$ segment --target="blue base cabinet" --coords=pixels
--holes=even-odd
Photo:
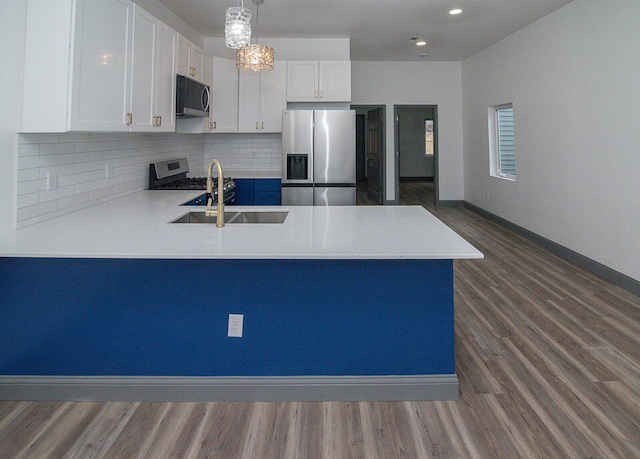
[[[99,376],[320,376],[450,375],[455,373],[454,348],[453,269],[452,260],[237,260],[0,258],[0,375]],[[228,314],[244,314],[244,337],[227,338]],[[217,283],[202,282],[202,272]],[[220,287],[229,296],[212,294]],[[39,272],[37,286],[32,282],[34,273]]]
[[[235,205],[255,205],[260,206],[281,205],[281,179],[235,179],[236,185]]]

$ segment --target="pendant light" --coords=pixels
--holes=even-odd
[[[225,23],[225,43],[228,48],[237,49],[241,49],[250,46],[251,30],[250,20],[251,18],[251,11],[244,7],[243,0],[239,0],[239,7],[230,7],[226,10]]]
[[[236,51],[236,66],[241,70],[259,72],[274,70],[274,49],[268,46],[258,45],[258,33],[259,5],[265,1],[263,0],[251,0],[257,5],[256,12],[256,44],[251,44],[247,47]]]

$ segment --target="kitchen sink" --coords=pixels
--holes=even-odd
[[[280,224],[284,222],[289,212],[277,211],[248,211],[246,212],[239,212],[237,217],[233,221],[233,223],[249,223]]]
[[[225,224],[280,224],[284,222],[289,212],[277,211],[241,211],[239,212],[224,212]],[[216,224],[218,218],[206,216],[204,211],[191,211],[180,217],[170,222],[173,223],[201,223]]]

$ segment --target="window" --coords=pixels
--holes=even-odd
[[[515,142],[513,108],[512,104],[505,104],[489,108],[489,130],[491,175],[512,180],[516,179]]]

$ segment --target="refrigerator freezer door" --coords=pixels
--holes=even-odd
[[[284,110],[283,115],[282,150],[282,184],[313,184],[313,110]],[[305,174],[299,170],[303,162],[307,169]]]
[[[314,156],[313,160],[314,184],[354,184],[356,180],[355,135],[355,110],[315,110],[314,115]]]
[[[356,205],[356,187],[315,187],[313,193],[313,204],[319,206],[351,206]]]
[[[281,205],[286,206],[293,206],[302,205],[309,206],[313,205],[313,187],[282,187],[281,192]]]

